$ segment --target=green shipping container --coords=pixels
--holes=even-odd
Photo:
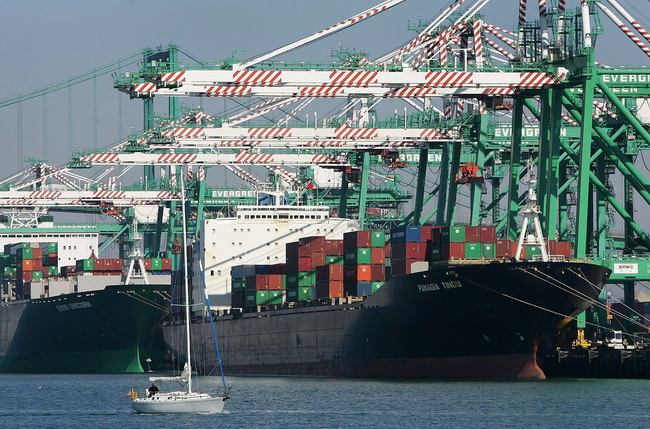
[[[496,244],[494,243],[481,243],[481,256],[486,259],[495,259],[496,257]]]
[[[27,242],[24,242],[20,243],[20,248],[23,249],[30,249],[31,247],[31,243]]]
[[[297,273],[287,274],[286,279],[286,285],[287,289],[291,288],[302,287],[310,287],[315,285],[315,271],[311,271],[307,272],[301,272]]]
[[[371,264],[372,262],[371,252],[370,248],[359,248],[357,249],[349,249],[345,251],[345,265],[356,265]]]
[[[43,276],[41,271],[34,271],[33,274],[32,279],[34,282],[38,282],[42,280]]]
[[[535,255],[541,255],[541,248],[537,246],[533,247],[526,247],[526,259],[529,260],[533,260]]]
[[[162,258],[152,258],[151,261],[152,266],[151,267],[152,270],[162,270]]]
[[[50,253],[54,254],[58,253],[58,243],[56,242],[52,242],[48,243],[48,253]]]
[[[481,257],[481,243],[465,243],[465,258],[468,259],[480,259]]]
[[[465,227],[463,226],[453,226],[449,228],[449,242],[465,242]]]
[[[232,280],[232,292],[240,292],[245,291],[245,280],[242,278],[237,278]]]
[[[269,304],[274,305],[281,305],[283,302],[283,292],[278,290],[272,290],[270,291],[266,291],[269,295]]]
[[[3,276],[9,276],[10,274],[11,268],[9,267],[3,267]]]
[[[325,257],[326,261],[326,265],[343,265],[344,261],[344,256],[334,255],[330,255],[332,256],[327,256]]]
[[[57,266],[49,266],[48,268],[48,272],[50,276],[58,276],[58,270]]]
[[[270,301],[270,296],[269,291],[263,290],[256,290],[252,291],[245,291],[245,306],[268,305]]]
[[[371,293],[374,293],[386,283],[384,282],[372,282],[371,285]]]
[[[434,261],[438,261],[441,260],[441,246],[439,245],[432,245],[431,255],[431,259]]]
[[[383,231],[372,231],[371,236],[371,247],[385,247],[386,240],[385,237],[385,232]]]
[[[18,251],[21,252],[22,258],[23,260],[28,259],[33,259],[33,250],[30,248],[22,248]]]
[[[94,271],[94,259],[83,259],[82,262],[84,271]]]
[[[314,287],[298,287],[296,288],[288,288],[286,294],[286,298],[288,302],[292,302],[307,301],[312,300],[314,295]]]

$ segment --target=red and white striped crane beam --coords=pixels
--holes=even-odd
[[[650,34],[622,7],[620,5],[616,0],[608,0],[611,5],[634,27],[649,43],[650,41]]]
[[[179,192],[165,191],[115,191],[99,190],[95,191],[77,190],[21,190],[11,189],[7,191],[0,192],[0,207],[59,207],[64,206],[87,207],[96,207],[103,202],[118,206],[155,205],[159,204],[161,200],[180,200]]]
[[[598,7],[623,31],[646,55],[650,57],[650,48],[643,43],[617,16],[610,10],[600,2],[597,2]]]
[[[238,177],[246,182],[248,186],[252,188],[264,186],[264,183],[251,174],[247,172],[238,166],[226,166],[226,169],[230,171]]]
[[[238,79],[233,71],[197,71],[184,71],[186,79],[182,87],[172,90],[160,87],[155,94],[164,96],[213,97],[244,97],[335,98],[362,97],[394,98],[472,97],[504,92],[511,93],[528,89],[540,89],[560,83],[564,75],[557,76],[551,72],[474,72],[434,71],[422,72],[410,70],[395,72],[363,70],[307,71],[277,71],[277,79],[272,83],[267,83],[259,76],[272,72],[267,70],[251,70],[247,79]],[[481,56],[480,38],[474,40],[477,62]]]
[[[493,48],[500,53],[512,61],[515,57],[514,56],[498,45],[493,41],[490,39],[484,36],[483,40],[487,43]]]
[[[277,122],[278,126],[281,126],[286,125],[291,118],[295,118],[297,114],[311,103],[314,99],[312,98],[308,98],[301,103]]]
[[[387,0],[367,10],[357,14],[345,20],[335,24],[310,36],[304,38],[279,48],[268,53],[255,58],[241,65],[235,65],[240,69],[244,69],[284,53],[289,52],[300,47],[308,44],[320,39],[331,35],[346,28],[350,27],[364,20],[377,15],[406,0]]]

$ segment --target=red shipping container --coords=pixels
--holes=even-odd
[[[432,226],[422,226],[420,227],[421,231],[421,239],[420,241],[424,243],[432,239],[432,231],[434,227]]]
[[[286,264],[282,263],[277,263],[279,264],[273,264],[268,266],[268,270],[269,274],[285,274],[286,272]]]
[[[384,247],[384,256],[391,255],[391,245],[390,241],[387,241]]]
[[[405,243],[393,243],[391,246],[391,258],[400,259],[419,259],[424,260],[427,256],[427,243],[407,242]]]
[[[511,245],[509,240],[498,240],[497,239],[495,248],[496,252],[496,257],[499,258],[510,258],[514,253],[512,252]]]
[[[565,256],[566,258],[570,258],[571,256],[571,243],[569,242],[562,242],[558,241],[556,244],[556,254],[559,255]]]
[[[33,262],[33,271],[42,271],[43,269],[42,259],[34,259]]]
[[[313,255],[314,252],[324,252],[325,242],[326,241],[324,236],[315,236],[313,237],[308,237],[306,238],[309,243],[310,251]]]
[[[316,252],[312,253],[312,268],[318,267],[321,266],[326,265],[326,254],[322,252]],[[299,270],[302,271],[304,270]]]
[[[351,249],[371,247],[372,231],[355,231],[353,232],[344,233],[344,250]]]
[[[547,240],[546,243],[547,253],[550,255],[557,255],[557,241],[555,240]]]
[[[326,255],[337,256],[343,256],[344,252],[343,240],[324,240],[323,251]]]
[[[320,266],[316,268],[316,282],[331,281],[344,281],[344,266],[336,264],[334,265],[328,265]]]
[[[518,245],[518,241],[511,241],[511,253],[512,257],[516,257],[516,252]],[[526,250],[525,246],[522,246],[521,252],[520,255],[520,259],[526,259]]]
[[[301,257],[310,257],[310,252],[308,243],[302,242],[294,242],[286,243],[285,249],[286,251],[286,255],[287,259],[295,259]]]
[[[281,274],[269,274],[267,275],[268,279],[268,289],[273,290],[281,290],[283,286],[283,275]]]
[[[445,243],[441,244],[441,260],[454,259],[465,259],[465,243],[449,243]]]
[[[170,270],[172,269],[172,265],[171,258],[163,258],[162,261],[162,269],[166,271]],[[123,269],[122,268],[121,260],[119,259],[115,260],[119,262],[119,263],[119,269]],[[118,265],[114,263],[114,267],[117,267]]]
[[[382,247],[378,248],[371,248],[371,263],[374,265],[380,265],[378,264],[384,265],[385,263],[385,249]]]
[[[480,227],[478,226],[465,226],[465,242],[471,243],[472,242],[480,242]]]
[[[122,271],[123,269],[123,260],[118,258],[117,259],[113,259],[112,269],[115,271]],[[162,263],[162,269],[165,270],[171,270],[171,259],[169,258],[163,258]]]
[[[50,254],[49,257],[49,261],[48,259],[49,266],[54,266],[58,265],[58,254]]]
[[[41,259],[43,255],[42,250],[40,247],[35,247],[37,248],[32,248],[32,258],[35,259]]]
[[[152,267],[151,258],[144,258],[143,260],[145,268],[145,270],[150,271]]]
[[[334,298],[343,297],[344,285],[343,281],[331,281],[327,282],[318,282],[316,285],[316,298],[320,299],[329,298]]]
[[[24,282],[31,282],[33,278],[33,272],[31,271],[23,271],[21,276],[20,277],[23,281]]]
[[[313,267],[311,257],[300,257],[298,260],[298,271],[301,272],[307,271],[311,271]]]
[[[383,265],[371,265],[371,270],[370,281],[385,281],[386,277],[385,272],[385,266]]]
[[[494,243],[496,240],[496,227],[494,226],[481,226],[480,229],[480,242],[483,243]]]

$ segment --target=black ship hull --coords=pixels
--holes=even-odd
[[[561,262],[493,262],[456,265],[442,264],[426,272],[394,277],[375,293],[360,302],[335,305],[309,305],[236,315],[216,316],[215,323],[224,371],[229,374],[351,377],[360,378],[509,378],[540,379],[546,378],[537,363],[537,355],[545,353],[560,328],[590,305],[590,301],[596,299],[609,273],[608,269],[592,264]],[[193,338],[201,341],[193,351],[197,370],[210,373],[217,364],[209,319],[192,324]],[[164,327],[165,339],[176,356],[183,359],[183,321],[172,321]]]
[[[131,285],[127,286],[108,286],[102,290],[61,295],[56,297],[9,302],[0,304],[0,372],[19,373],[142,373],[150,368],[155,369],[167,353],[162,334],[162,320],[169,308],[168,301],[170,285]]]

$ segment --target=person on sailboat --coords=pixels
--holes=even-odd
[[[152,385],[148,390],[149,394],[149,397],[151,397],[160,391],[159,390],[159,389],[153,382]]]

